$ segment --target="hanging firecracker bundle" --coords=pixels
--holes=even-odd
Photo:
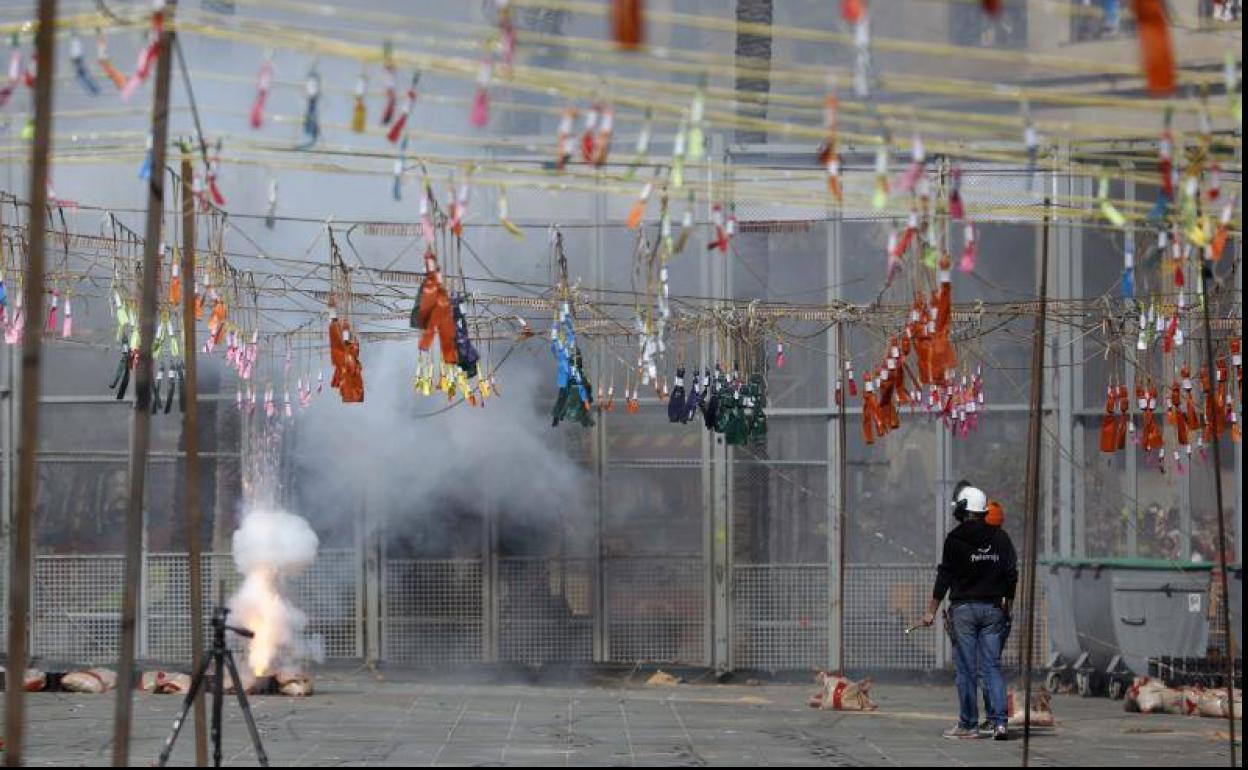
[[[358,403],[364,400],[363,366],[360,357],[360,342],[352,327],[350,312],[352,295],[349,272],[342,258],[330,228],[329,233],[331,264],[331,289],[329,301],[329,342],[332,371],[331,386],[339,391],[343,403]]]
[[[551,352],[557,362],[557,373],[556,378],[557,396],[551,412],[553,427],[566,420],[575,421],[585,427],[594,426],[592,415],[594,399],[592,386],[584,369],[584,359],[576,339],[575,320],[572,310],[573,300],[568,275],[567,259],[563,249],[563,235],[556,229],[552,244],[557,273],[556,292],[559,298],[558,312],[551,322],[550,339]]]

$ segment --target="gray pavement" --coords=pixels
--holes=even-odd
[[[1022,742],[950,741],[939,735],[953,720],[953,686],[878,683],[873,691],[882,708],[876,713],[819,712],[804,705],[814,685],[687,685],[652,687],[640,684],[584,686],[450,684],[409,674],[329,671],[317,676],[318,695],[303,700],[253,695],[252,704],[272,763],[278,766],[537,765],[761,766],[768,765],[1018,765]],[[1120,702],[1057,695],[1053,703],[1060,726],[1033,739],[1033,765],[1227,765],[1225,722],[1195,717],[1127,714]],[[110,762],[113,695],[29,694],[27,760],[30,765],[102,765]],[[181,699],[177,697],[136,694],[132,762],[140,767],[153,765]],[[225,760],[230,766],[256,764],[235,702],[226,703]],[[190,725],[179,740],[175,763],[188,764],[192,756]]]

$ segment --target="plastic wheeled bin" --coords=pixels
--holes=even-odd
[[[1122,663],[1130,673],[1138,675],[1148,674],[1148,658],[1163,656],[1186,658],[1203,658],[1207,653],[1209,634],[1209,600],[1212,577],[1212,564],[1185,564],[1180,567],[1167,562],[1164,566],[1126,565],[1113,569],[1113,620]]]
[[[1073,675],[1079,693],[1086,696],[1107,688],[1111,697],[1120,697],[1133,676],[1147,674],[1150,656],[1204,657],[1209,639],[1208,603],[1212,565],[1143,559],[1103,559],[1099,560],[1057,560],[1044,562],[1050,639],[1053,646],[1049,678],[1050,685]]]
[[[1073,680],[1080,694],[1087,696],[1103,688],[1103,674],[1118,652],[1109,618],[1112,605],[1112,585],[1111,574],[1103,563],[1080,560],[1053,560],[1044,562],[1041,567],[1047,610],[1047,627],[1051,649],[1046,685],[1054,691],[1060,683]]]

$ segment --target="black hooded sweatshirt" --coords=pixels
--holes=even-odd
[[[943,547],[942,560],[938,568],[933,597],[939,601],[949,592],[950,602],[981,601],[997,602],[1002,599],[1013,599],[1018,578],[1017,559],[1011,539],[1002,528],[988,525],[980,518],[972,518],[958,525],[946,537]]]

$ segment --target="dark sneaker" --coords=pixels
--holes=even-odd
[[[1007,726],[1003,724],[1004,725],[997,725],[993,731],[993,740],[1000,741],[1005,741],[1009,740],[1009,735]]]
[[[995,728],[993,723],[990,719],[986,719],[978,726],[977,730],[981,738],[989,738],[993,736]]]
[[[980,735],[977,728],[973,727],[963,727],[959,725],[954,726],[943,732],[943,737],[947,738],[960,740],[965,739],[979,739]]]

